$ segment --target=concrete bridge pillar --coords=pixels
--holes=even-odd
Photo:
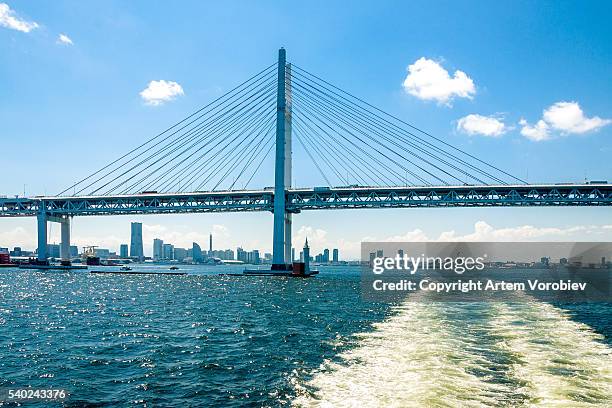
[[[66,216],[60,219],[61,231],[61,241],[60,252],[61,260],[69,262],[71,260],[70,251],[70,218]]]
[[[40,261],[47,261],[47,215],[45,206],[43,202],[41,202],[37,216],[37,234],[38,240],[37,259]]]

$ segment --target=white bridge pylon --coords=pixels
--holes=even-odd
[[[292,214],[287,211],[286,193],[291,187],[292,166],[291,109],[291,65],[286,63],[286,49],[280,48],[278,59],[278,80],[277,101],[276,134],[275,176],[274,199],[273,256],[273,262],[272,269],[281,270],[287,269],[292,262],[291,240],[292,226]]]

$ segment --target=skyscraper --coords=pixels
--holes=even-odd
[[[131,225],[131,237],[130,252],[130,256],[136,258],[141,261],[144,260],[143,246],[142,231],[142,223],[132,222]]]
[[[333,248],[333,261],[334,263],[338,263],[339,261],[339,251],[336,247],[334,250]]]
[[[126,244],[121,244],[120,247],[120,258],[124,258],[122,259],[128,258],[128,245]]]
[[[157,261],[157,260],[161,260],[163,257],[163,240],[155,238],[153,242],[153,259]]]
[[[325,248],[323,252],[322,262],[328,263],[330,259],[330,253],[329,249]]]
[[[212,256],[213,248],[213,239],[212,232],[209,237],[209,252],[210,256]]]
[[[201,262],[203,259],[201,248],[197,243],[193,242],[192,247],[192,258],[194,262]]]
[[[171,244],[163,244],[163,259],[166,260],[173,260],[174,258],[174,246]]]

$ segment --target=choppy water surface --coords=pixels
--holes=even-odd
[[[612,306],[608,304],[561,306],[535,302],[507,303],[453,303],[407,302],[391,305],[361,301],[358,268],[326,268],[313,279],[296,279],[216,276],[220,272],[238,271],[240,267],[192,267],[188,276],[136,276],[0,270],[0,385],[67,388],[72,394],[67,406],[289,406],[538,406],[549,407],[612,406]]]

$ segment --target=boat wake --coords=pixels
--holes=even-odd
[[[297,397],[293,402],[295,406],[324,406],[477,407],[506,406],[579,407],[612,406],[612,350],[601,342],[602,337],[588,326],[571,320],[566,312],[551,305],[534,301],[515,303],[437,303],[408,301],[396,307],[388,319],[374,325],[373,331],[356,335],[354,346],[333,361],[327,360],[314,372],[296,383]]]

